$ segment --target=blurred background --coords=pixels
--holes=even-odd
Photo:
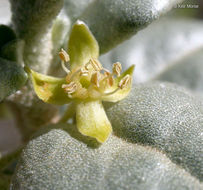
[[[10,20],[11,16],[9,1],[7,0],[0,0],[0,22],[1,22],[0,24],[8,24]]]
[[[165,16],[141,31],[131,39],[125,42],[106,54],[101,56],[101,60],[107,67],[112,63],[118,61],[125,64],[126,69],[130,64],[135,64],[136,66],[134,77],[134,83],[146,82],[152,80],[162,80],[176,83],[191,89],[200,94],[203,92],[203,64],[202,62],[203,58],[202,54],[203,44],[203,0],[189,0],[176,6]],[[19,147],[21,143],[21,137],[18,131],[14,126],[14,122],[11,113],[6,109],[4,104],[0,102],[0,153],[3,155]],[[8,0],[0,0],[0,24],[9,24],[11,17],[9,2]]]
[[[6,108],[4,104],[0,103],[0,158],[2,153],[2,155],[5,155],[7,153],[8,153],[20,146],[21,142],[21,137],[18,131],[14,126],[14,120],[13,122],[12,116]],[[0,0],[0,24],[3,24],[8,25],[10,22],[11,18],[11,14],[9,0]]]

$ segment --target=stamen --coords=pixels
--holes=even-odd
[[[89,62],[87,63],[86,63],[84,67],[85,67],[86,70],[88,70],[88,65],[91,63]]]
[[[122,89],[131,83],[131,76],[129,74],[127,75],[119,82],[118,86],[121,90]]]
[[[65,62],[69,62],[70,60],[70,58],[66,51],[63,49],[61,49],[60,53],[59,51],[59,56],[61,60]]]
[[[118,86],[119,87],[114,90],[114,91],[102,94],[106,96],[111,95],[115,93],[119,90],[124,88],[131,83],[131,76],[130,75],[126,75],[120,82]]]
[[[68,62],[70,60],[69,56],[64,49],[61,49],[60,53],[59,51],[59,56],[61,60],[61,65],[64,71],[68,74],[70,73],[70,70],[65,66],[65,62]]]
[[[72,82],[68,84],[63,84],[62,87],[65,91],[65,93],[66,91],[68,95],[70,95],[76,91],[77,89],[77,84],[74,82]]]
[[[89,72],[89,71],[85,69],[87,68],[81,68],[80,71],[80,76],[88,76]]]
[[[74,80],[72,79],[79,73],[80,75],[81,69],[79,69],[75,71],[70,78],[70,80]]]
[[[100,84],[99,86],[100,78],[100,72],[96,71],[98,72],[95,72],[93,75],[92,73],[91,82],[99,88]]]
[[[100,62],[97,60],[93,58],[91,58],[89,63],[91,64],[95,71],[101,71],[102,70],[102,66]]]
[[[111,86],[113,86],[114,80],[112,75],[110,75],[108,79],[108,84]]]
[[[122,68],[121,63],[117,62],[113,64],[113,74],[117,75],[119,78]]]
[[[111,73],[107,70],[106,69],[104,73],[105,79],[105,81],[106,79],[108,83],[111,87],[112,85],[113,87],[114,79]]]
[[[64,61],[61,61],[61,65],[64,71],[68,74],[71,72],[65,65]]]
[[[110,71],[104,68],[102,69],[104,72],[104,74],[107,78],[107,76],[111,75]]]

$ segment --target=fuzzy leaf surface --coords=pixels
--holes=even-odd
[[[203,179],[203,159],[202,155],[203,139],[202,135],[203,133],[203,106],[202,101],[185,89],[179,86],[172,84],[155,82],[157,83],[149,83],[135,86],[127,98],[117,104],[108,104],[107,109],[107,115],[112,124],[113,130],[116,135],[131,142],[155,147],[160,150],[166,153],[166,154],[174,163],[178,164],[193,175],[201,180]]]
[[[98,42],[100,47],[101,53],[105,53],[120,43],[136,34],[138,31],[144,28],[162,15],[169,11],[171,8],[182,0],[163,0],[165,1],[157,0],[113,0],[115,1],[109,0],[96,0],[90,4],[81,16],[80,19],[84,21],[90,28],[96,38]]]
[[[79,189],[100,190],[107,189],[119,189],[132,190],[136,188],[138,190],[171,190],[180,189],[178,190],[189,189],[200,190],[202,187],[198,180],[193,177],[188,173],[174,164],[162,153],[152,148],[126,142],[114,136],[111,136],[108,141],[101,146],[96,148],[92,148],[78,140],[70,136],[67,132],[71,127],[75,127],[77,126],[59,125],[54,126],[49,126],[49,130],[30,141],[26,148],[24,150],[19,161],[16,172],[13,178],[11,186],[11,190],[30,189],[49,189],[58,190],[62,189],[66,190]]]

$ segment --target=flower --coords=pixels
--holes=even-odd
[[[96,40],[84,22],[78,20],[74,25],[71,32],[68,44],[68,53],[62,49],[59,53],[62,63],[62,67],[67,74],[65,78],[58,78],[41,74],[27,68],[28,72],[33,84],[35,92],[40,99],[48,103],[61,105],[71,103],[69,102],[74,102],[76,114],[77,127],[80,133],[97,139],[101,143],[105,142],[111,133],[112,129],[111,124],[108,119],[102,104],[102,101],[116,102],[126,97],[130,91],[132,80],[131,76],[133,72],[134,66],[130,67],[128,70],[121,74],[122,67],[119,62],[115,63],[111,72],[104,68],[98,60],[99,52],[99,47]],[[73,109],[67,111],[65,121],[73,110]],[[70,66],[70,70],[64,65],[69,62]]]

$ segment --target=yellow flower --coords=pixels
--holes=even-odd
[[[67,75],[65,78],[58,78],[45,75],[36,72],[28,68],[26,69],[30,75],[35,91],[39,98],[45,102],[60,105],[67,104],[71,102],[75,102],[77,129],[84,135],[96,138],[101,143],[105,142],[111,133],[112,129],[111,124],[108,119],[102,104],[102,101],[118,102],[127,96],[131,88],[131,80],[134,66],[130,67],[128,70],[121,74],[122,67],[118,62],[114,64],[111,72],[104,68],[98,60],[99,52],[99,47],[96,40],[86,25],[81,21],[77,21],[73,27],[70,36],[68,44],[68,53],[62,49],[59,53],[62,62],[62,66]],[[70,70],[64,65],[69,62],[70,66]]]

